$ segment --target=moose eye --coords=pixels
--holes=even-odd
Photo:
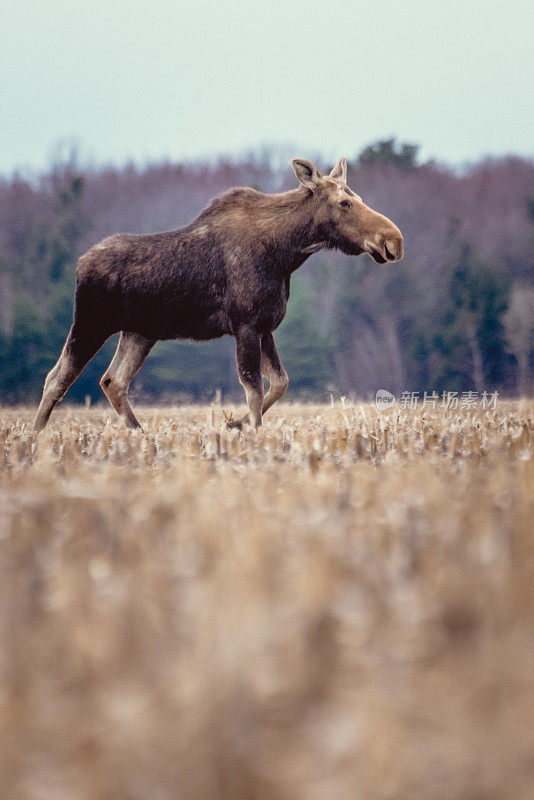
[[[350,207],[350,202],[346,200],[342,200],[339,205],[345,209],[351,208]]]

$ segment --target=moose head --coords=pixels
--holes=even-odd
[[[328,176],[323,176],[314,162],[303,158],[292,159],[292,165],[299,182],[311,192],[315,201],[314,224],[318,235],[327,247],[336,248],[349,255],[369,254],[375,262],[382,264],[395,262],[403,258],[403,236],[395,224],[385,216],[366,206],[361,197],[351,190],[347,184],[347,162],[343,156],[337,163]]]

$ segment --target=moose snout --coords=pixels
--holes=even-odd
[[[393,234],[389,234],[383,237],[383,251],[387,261],[393,262],[394,261],[398,261],[402,259],[404,254],[403,251],[403,238],[400,231]]]
[[[395,226],[393,230],[389,227],[383,231],[365,239],[365,250],[378,264],[392,263],[403,259],[403,236]]]

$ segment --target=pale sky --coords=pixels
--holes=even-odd
[[[45,169],[60,141],[76,141],[82,159],[99,164],[184,159],[221,154],[237,154],[266,145],[289,145],[295,155],[354,156],[366,143],[391,136],[421,144],[423,157],[458,164],[490,154],[534,155],[534,3],[528,0],[376,0],[263,0],[194,0],[3,0],[0,35],[0,175],[18,169]]]

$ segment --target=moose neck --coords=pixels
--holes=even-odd
[[[298,189],[283,193],[264,196],[258,208],[257,222],[263,238],[281,271],[288,273],[293,272],[312,254],[325,247],[325,242],[321,241],[314,219],[316,208],[316,200],[307,189]]]

